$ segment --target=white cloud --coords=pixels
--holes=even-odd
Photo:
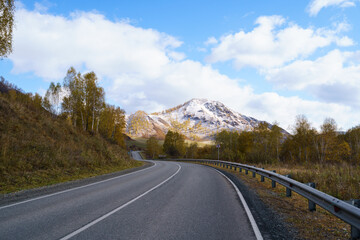
[[[37,76],[50,79],[57,79],[62,77],[71,64],[78,68],[84,67],[106,76],[113,76],[124,72],[133,73],[140,72],[148,77],[156,78],[161,71],[161,68],[169,62],[168,53],[177,59],[184,57],[181,53],[176,53],[171,50],[178,47],[182,43],[173,37],[151,29],[137,28],[125,22],[111,22],[100,14],[85,12],[79,12],[72,14],[71,18],[40,13],[36,11],[32,12],[20,8],[16,12],[16,26],[14,34],[14,52],[9,58],[14,62],[14,73],[33,71]]]
[[[355,2],[358,0],[312,0],[308,6],[307,9],[308,13],[309,11],[310,16],[316,16],[321,10],[322,9],[331,6],[337,6],[343,8],[356,6]]]
[[[351,107],[335,103],[326,103],[318,101],[312,101],[304,100],[298,97],[285,97],[273,92],[268,92],[260,94],[256,94],[250,86],[239,86],[238,81],[230,78],[213,69],[209,66],[205,66],[198,62],[187,60],[180,63],[171,63],[165,69],[162,76],[155,81],[142,81],[142,84],[137,86],[124,85],[122,80],[116,81],[110,93],[112,98],[116,99],[120,103],[127,106],[132,109],[146,109],[148,112],[159,111],[169,107],[175,106],[195,97],[217,100],[242,113],[253,117],[271,122],[277,120],[283,128],[287,128],[294,123],[295,116],[299,114],[304,114],[318,127],[326,117],[331,117],[337,120],[340,126],[353,126],[357,124],[358,116],[357,112],[352,111]],[[133,92],[144,91],[147,98],[135,98]],[[119,94],[119,92],[124,92],[130,94]]]
[[[186,55],[184,53],[172,51],[168,53],[168,56],[172,59],[176,61],[180,61],[186,58]]]
[[[78,69],[92,70],[96,72],[106,85],[107,98],[113,103],[120,105],[129,113],[140,109],[151,112],[174,106],[195,97],[207,98],[220,101],[241,113],[271,122],[278,120],[284,128],[293,123],[296,114],[306,114],[312,122],[321,123],[325,117],[333,117],[338,121],[339,125],[349,127],[353,125],[355,120],[354,114],[349,107],[339,104],[303,100],[297,97],[282,97],[275,93],[268,93],[256,94],[250,86],[239,86],[240,79],[233,79],[220,73],[211,66],[187,59],[184,54],[175,50],[183,43],[171,36],[152,29],[145,29],[133,26],[127,21],[114,22],[110,21],[100,14],[85,12],[74,13],[70,17],[56,16],[18,8],[16,15],[17,26],[14,33],[14,53],[9,57],[13,63],[13,73],[32,73],[41,78],[61,81],[70,66],[74,66]],[[274,27],[284,24],[285,20],[280,17],[266,18],[258,18],[259,27],[253,33],[265,38],[274,39],[273,31]],[[277,31],[275,38],[293,40],[288,38],[286,31],[303,32],[316,39],[318,45],[322,45],[328,41],[313,30],[300,28],[293,24],[285,31]],[[279,45],[282,41],[277,40],[257,43],[248,50],[253,51],[258,46],[275,52],[273,45]],[[358,61],[360,55],[346,56],[353,62]],[[260,40],[251,35],[251,40],[256,41]],[[301,53],[290,53],[291,57]]]
[[[204,43],[206,46],[209,45],[217,44],[218,42],[216,38],[214,37],[209,37],[205,43]]]
[[[313,60],[302,60],[296,61],[284,67],[268,70],[265,74],[267,79],[279,87],[282,88],[294,90],[305,90],[311,93],[318,98],[324,101],[340,103],[356,107],[360,107],[360,87],[358,83],[360,78],[360,51],[356,52],[342,52],[338,50],[333,50],[324,56],[312,61]]]
[[[354,45],[354,41],[348,37],[346,36],[341,38],[336,39],[336,44],[341,47],[345,47],[352,46]]]
[[[343,46],[349,46],[353,44],[352,40],[347,37],[342,37],[338,36],[339,32],[346,30],[347,24],[337,24],[334,29],[327,29],[321,28],[317,29],[311,28],[303,28],[295,24],[290,23],[283,27],[285,23],[285,19],[280,16],[268,16],[266,17],[259,17],[256,22],[257,26],[250,32],[241,31],[235,34],[226,35],[221,38],[219,44],[212,49],[211,54],[207,57],[207,61],[211,63],[233,60],[235,66],[239,69],[246,66],[262,69],[266,69],[281,66],[291,61],[309,56],[318,49],[327,46],[333,43]]]
[[[298,97],[285,97],[281,96],[276,93],[264,93],[259,95],[253,95],[247,104],[247,109],[255,116],[259,116],[259,119],[264,119],[268,120],[273,119],[279,121],[280,125],[289,131],[294,123],[296,115],[304,114],[314,126],[319,129],[320,126],[326,117],[330,117],[336,120],[339,127],[345,129],[359,124],[358,120],[360,116],[359,111],[354,111],[352,107],[334,103],[326,103],[318,101],[314,101],[304,100]]]

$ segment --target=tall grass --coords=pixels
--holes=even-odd
[[[314,182],[317,189],[342,200],[360,199],[360,166],[357,166],[344,162],[339,164],[313,164],[308,166],[297,164],[289,164],[257,165],[269,170],[276,170],[276,172],[285,175],[290,174],[292,178],[303,183]]]

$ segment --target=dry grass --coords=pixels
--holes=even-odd
[[[81,178],[107,173],[141,165],[142,163],[137,162],[130,159],[126,151],[117,145],[107,141],[98,135],[91,135],[75,128],[69,124],[63,119],[53,116],[39,107],[32,106],[30,102],[20,102],[0,94],[0,193],[7,193],[30,188]]]
[[[318,206],[315,212],[308,211],[308,200],[299,195],[294,192],[292,193],[292,197],[286,197],[286,188],[278,184],[277,183],[276,188],[271,188],[271,182],[268,178],[264,182],[260,182],[260,176],[258,175],[254,179],[251,172],[246,176],[244,172],[240,173],[227,169],[226,170],[236,175],[250,188],[255,190],[260,198],[270,207],[280,214],[281,214],[285,221],[296,228],[300,238],[307,239],[321,240],[324,239],[350,239],[350,227],[349,225]],[[282,172],[282,168],[278,168],[278,172]],[[286,172],[286,167],[283,171],[282,173]]]
[[[292,178],[298,181],[303,183],[312,182],[316,183],[316,188],[330,195],[343,200],[360,199],[360,166],[355,166],[345,163],[340,164],[314,164],[308,167],[301,165],[258,165],[258,167],[262,167],[269,170],[275,170],[279,173],[283,175],[290,174]]]

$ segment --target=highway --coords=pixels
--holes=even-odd
[[[242,203],[238,193],[230,182],[214,168],[188,163],[157,161],[151,161],[153,165],[144,169],[109,179],[51,194],[8,205],[0,206],[0,239],[146,239],[262,239],[255,223],[249,218],[247,207]],[[139,153],[133,152],[134,158],[139,159]]]

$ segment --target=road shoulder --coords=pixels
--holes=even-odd
[[[243,181],[235,175],[226,171],[222,169],[215,168],[224,174],[230,179],[231,179],[238,188],[244,197],[259,228],[264,239],[285,239],[283,240],[295,239],[300,240],[301,238],[297,237],[298,233],[292,226],[284,221],[284,218],[265,203],[263,201],[254,190],[250,189]]]
[[[139,167],[131,168],[120,171],[82,179],[66,182],[50,185],[32,189],[24,190],[12,193],[6,194],[0,194],[0,206],[11,204],[17,202],[23,201],[45,195],[73,188],[82,186],[104,180],[123,175],[141,170],[152,166],[155,163],[144,161],[144,165]]]

